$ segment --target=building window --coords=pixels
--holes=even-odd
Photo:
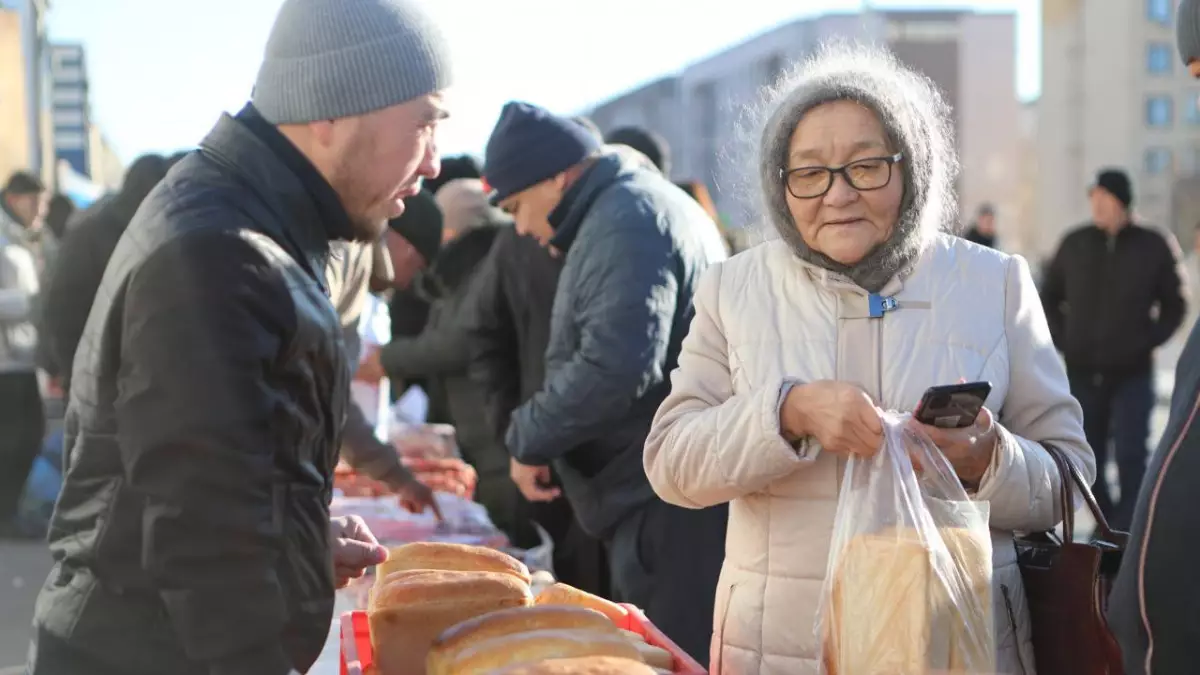
[[[1147,127],[1156,128],[1166,128],[1171,126],[1173,121],[1171,96],[1166,95],[1156,95],[1146,98],[1145,115],[1145,122]]]
[[[86,137],[84,133],[79,131],[70,131],[58,130],[54,136],[54,145],[57,150],[80,150],[86,148]]]
[[[1175,62],[1175,50],[1171,44],[1159,42],[1153,42],[1147,45],[1147,59],[1146,68],[1148,73],[1153,74],[1169,74],[1173,71],[1173,67]]]
[[[86,122],[83,110],[79,109],[56,109],[53,114],[54,125],[57,127],[74,128],[81,128],[86,126]]]
[[[1182,118],[1189,126],[1200,126],[1200,91],[1194,91],[1185,96],[1182,102]]]
[[[1170,25],[1173,18],[1173,0],[1146,0],[1146,15],[1149,20],[1165,25]]]
[[[1145,172],[1149,175],[1158,175],[1166,172],[1170,170],[1172,161],[1172,154],[1170,149],[1161,147],[1149,148],[1144,152],[1144,162]]]
[[[53,91],[53,102],[57,105],[79,105],[85,102],[82,88],[76,87],[55,87]]]

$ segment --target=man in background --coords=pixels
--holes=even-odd
[[[1101,170],[1089,194],[1093,220],[1067,234],[1049,265],[1040,291],[1054,343],[1064,355],[1072,392],[1082,405],[1086,437],[1096,456],[1097,474],[1094,490],[1097,501],[1113,526],[1124,530],[1130,523],[1135,496],[1145,471],[1150,418],[1156,399],[1153,375],[1153,351],[1167,341],[1182,323],[1186,309],[1175,250],[1160,231],[1131,222],[1133,190],[1126,172],[1116,169]],[[1118,496],[1113,496],[1105,476],[1111,442],[1119,475]]]
[[[152,189],[165,177],[170,166],[169,160],[157,153],[138,157],[125,173],[120,189],[116,193],[84,210],[63,239],[57,253],[57,263],[48,270],[41,306],[41,339],[45,344],[50,374],[59,378],[59,385],[66,396],[69,392],[71,369],[88,316],[110,258],[134,215]]]
[[[996,248],[996,231],[994,207],[988,203],[984,203],[979,207],[974,221],[963,235],[963,238],[974,243],[991,248]]]
[[[21,491],[40,448],[46,421],[37,375],[37,332],[34,321],[39,290],[39,264],[29,234],[41,217],[44,187],[40,180],[28,173],[18,172],[11,177],[0,194],[0,537],[19,537],[22,533],[15,520]]]
[[[1190,675],[1196,671],[1196,648],[1200,641],[1200,622],[1196,621],[1196,608],[1200,606],[1200,584],[1196,582],[1197,540],[1200,535],[1200,509],[1196,508],[1196,497],[1200,490],[1200,331],[1194,325],[1177,365],[1169,420],[1157,450],[1152,456],[1134,508],[1127,549],[1124,553],[1121,568],[1109,597],[1108,623],[1121,648],[1125,675]],[[1181,0],[1177,12],[1178,47],[1183,63],[1193,78],[1200,78],[1200,0]]]

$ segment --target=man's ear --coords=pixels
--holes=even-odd
[[[335,120],[319,120],[321,121],[311,122],[308,126],[316,143],[322,147],[326,148],[330,147],[333,141]]]
[[[1200,60],[1196,59],[1191,59],[1188,64],[1188,69],[1190,74],[1193,78],[1200,79]]]

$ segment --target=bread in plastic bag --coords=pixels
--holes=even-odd
[[[838,502],[817,629],[822,648],[822,661],[826,675],[955,675],[994,673],[996,668],[992,600],[992,557],[987,502],[972,502],[946,459],[929,439],[906,428],[910,415],[891,412],[883,414],[884,444],[876,457],[847,459]],[[920,475],[914,470],[913,457],[922,468]]]

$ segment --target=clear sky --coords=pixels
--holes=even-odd
[[[480,152],[504,101],[521,98],[563,113],[573,113],[637,85],[664,75],[781,23],[818,13],[861,9],[863,0],[738,0],[718,3],[714,0],[613,0],[583,4],[569,0],[421,0],[444,28],[451,42],[458,80],[452,94],[453,116],[446,126],[441,145],[444,153]],[[147,151],[170,151],[195,145],[223,110],[237,110],[249,95],[273,17],[283,0],[52,0],[50,32],[55,41],[81,41],[87,48],[93,117],[125,161]],[[874,0],[878,8],[958,7],[1018,11],[1018,95],[1027,100],[1040,92],[1040,0]]]

